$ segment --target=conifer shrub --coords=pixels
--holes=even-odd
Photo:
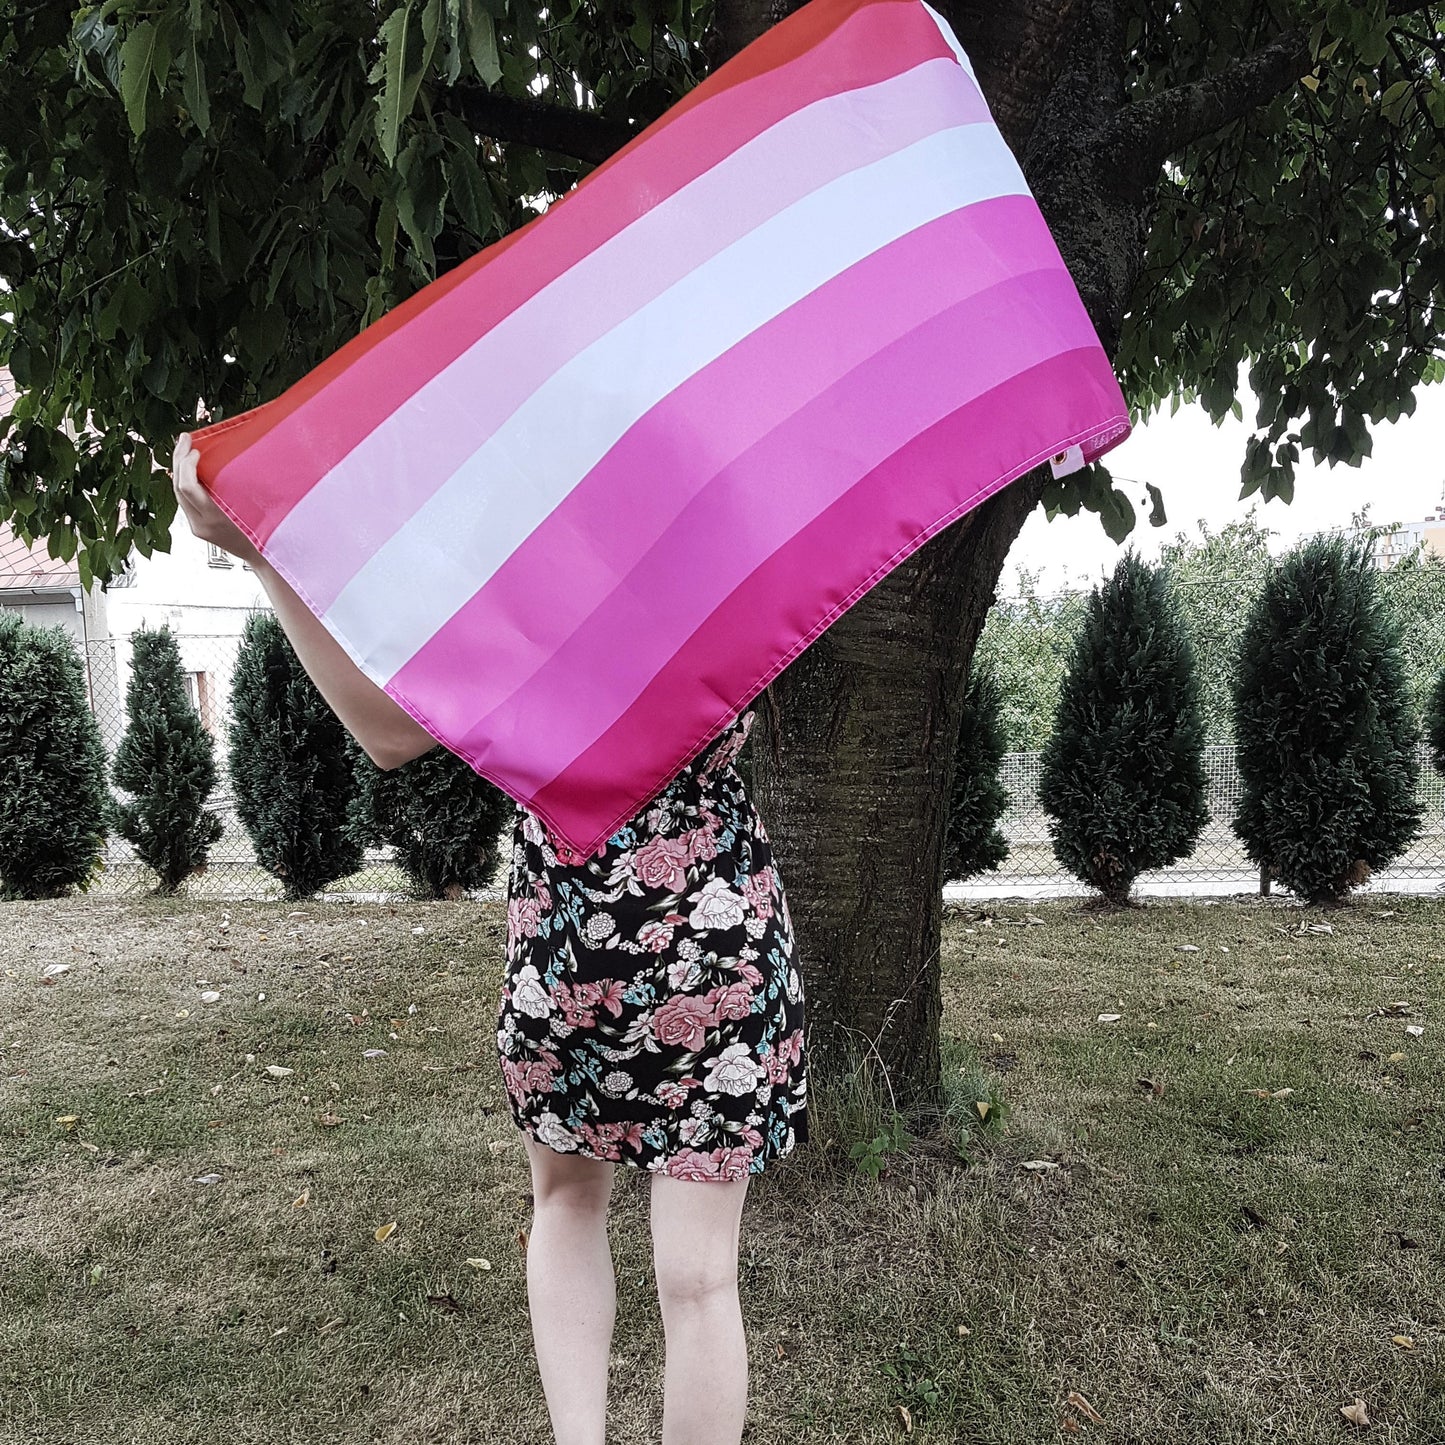
[[[488,884],[499,855],[501,827],[515,818],[513,800],[448,749],[437,746],[399,768],[380,770],[358,747],[355,751],[359,790],[353,812],[355,833],[364,843],[391,845],[415,895],[425,898],[456,898]]]
[[[976,657],[970,675],[956,747],[955,771],[944,842],[944,879],[962,880],[998,866],[1008,857],[1009,846],[998,824],[1008,804],[1008,793],[998,775],[1007,746],[1002,717],[1002,692],[993,669]]]
[[[1427,721],[1427,740],[1434,767],[1445,778],[1445,667],[1442,668],[1429,698]]]
[[[1050,819],[1054,854],[1065,868],[1116,905],[1127,902],[1139,873],[1165,867],[1190,854],[1209,816],[1199,676],[1193,646],[1165,572],[1129,552],[1120,560],[1111,578],[1093,591],[1072,648],[1052,731],[1041,754],[1040,804]]]
[[[351,826],[351,811],[358,789],[349,734],[306,673],[277,619],[271,613],[256,613],[247,618],[233,676],[229,752],[230,774],[238,813],[251,838],[258,862],[281,882],[289,899],[301,899],[358,870],[364,851]]]
[[[59,897],[73,887],[86,887],[100,864],[106,833],[106,756],[101,736],[88,702],[82,665],[70,635],[61,627],[40,628],[26,625],[16,613],[0,611],[0,897],[34,899]]]
[[[1232,685],[1236,749],[1243,794],[1232,826],[1254,862],[1307,902],[1337,902],[1406,849],[1420,828],[1418,733],[1402,655],[1399,623],[1386,602],[1367,545],[1328,535],[1310,539],[1275,564],[1244,626]]]
[[[127,688],[127,728],[113,760],[112,779],[132,800],[112,802],[111,826],[132,845],[139,857],[158,875],[158,893],[173,894],[188,876],[206,866],[211,846],[222,836],[220,818],[205,806],[216,784],[216,769],[213,742],[186,693],[180,650],[168,627],[157,630],[140,629],[133,635],[131,673]]]

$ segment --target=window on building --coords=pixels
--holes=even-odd
[[[210,732],[215,732],[213,713],[213,690],[207,673],[203,671],[187,671],[185,675],[187,694],[192,706],[200,717],[203,725]]]
[[[224,567],[229,568],[234,564],[231,556],[215,543],[208,543],[208,564],[213,567]]]

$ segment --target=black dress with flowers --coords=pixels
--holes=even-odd
[[[734,764],[756,714],[741,714],[641,812],[587,859],[573,856],[531,811],[518,807],[510,869],[506,968],[497,1023],[501,1068],[515,1121],[522,1130],[555,1150],[690,1179],[734,1179],[757,1172],[807,1138],[804,1000],[787,903],[765,830]]]

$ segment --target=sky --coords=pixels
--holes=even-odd
[[[1294,501],[1261,503],[1258,495],[1239,501],[1239,475],[1253,412],[1252,397],[1241,395],[1245,422],[1229,417],[1217,428],[1200,406],[1183,406],[1171,418],[1167,404],[1103,459],[1118,485],[1134,502],[1140,519],[1129,539],[1147,559],[1157,558],[1162,545],[1181,532],[1198,538],[1201,517],[1213,533],[1257,506],[1260,523],[1279,534],[1269,544],[1276,554],[1314,531],[1350,524],[1351,515],[1368,502],[1370,523],[1418,522],[1445,500],[1445,383],[1420,388],[1414,415],[1372,429],[1373,452],[1358,468],[1317,466],[1307,452],[1297,466]],[[1091,585],[1112,570],[1122,550],[1107,537],[1096,515],[1086,512],[1049,521],[1040,507],[1029,517],[1006,562],[999,589],[1002,596],[1016,592],[1019,567],[1039,572],[1042,591]],[[1167,524],[1160,529],[1149,526],[1145,482],[1154,482],[1163,493]]]

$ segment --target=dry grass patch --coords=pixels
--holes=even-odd
[[[998,1092],[1010,1110],[1005,1134],[973,1140],[965,1163],[947,1138],[913,1142],[873,1181],[846,1161],[887,1112],[868,1090],[814,1082],[814,1141],[751,1188],[740,1261],[753,1373],[748,1445],[897,1440],[1025,1445],[1077,1435],[1149,1445],[1341,1441],[1357,1435],[1338,1407],[1365,1398],[1378,1442],[1444,1442],[1445,1029],[1439,1023],[1445,974],[1438,902],[1378,899],[1325,916],[1273,904],[1180,905],[1101,915],[1070,904],[953,911],[945,928],[947,1065],[962,1089]],[[0,909],[0,1438],[8,1445],[112,1445],[222,1439],[233,1445],[549,1441],[526,1315],[523,1246],[530,1182],[496,1070],[494,1029],[505,920],[498,904],[241,904],[83,899]],[[619,1290],[611,1438],[632,1445],[659,1437],[662,1335],[651,1276],[646,1178],[619,1170],[612,1229]]]

